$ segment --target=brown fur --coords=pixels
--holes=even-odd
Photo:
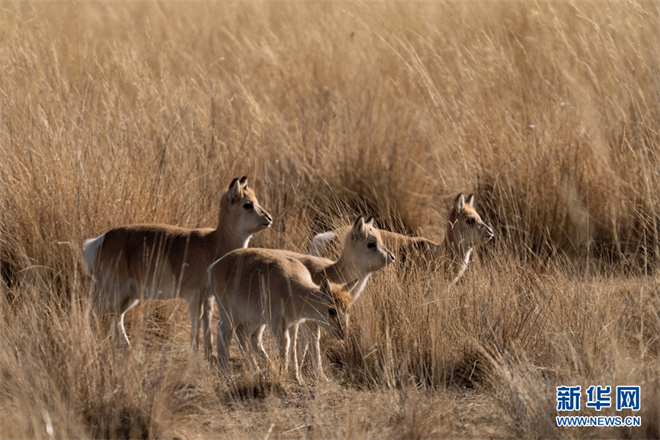
[[[373,217],[365,221],[362,217],[358,217],[345,235],[342,253],[337,261],[288,251],[279,251],[302,262],[309,271],[314,282],[318,283],[327,278],[334,283],[345,284],[351,282],[356,283],[350,292],[353,301],[358,298],[371,274],[394,262],[395,258],[391,252],[383,246],[383,242],[380,231],[374,226]],[[320,345],[321,329],[312,322],[305,325],[305,335],[311,334],[315,335],[312,347],[312,356],[317,374],[327,380],[322,368]],[[306,343],[300,356],[301,360],[310,344]],[[261,336],[257,334],[256,338],[261,342]]]
[[[254,331],[267,325],[279,342],[281,355],[285,361],[283,370],[287,370],[292,342],[290,333],[293,328],[293,347],[296,378],[301,381],[297,355],[297,336],[299,322],[309,320],[326,329],[333,337],[345,338],[348,321],[348,309],[353,300],[346,290],[338,285],[324,280],[318,285],[313,282],[309,271],[298,259],[284,251],[268,249],[240,249],[229,253],[209,267],[208,272],[210,286],[215,296],[220,313],[217,342],[218,358],[221,365],[227,365],[231,337],[236,331],[242,349],[247,349],[247,340]],[[264,355],[268,357],[259,339],[259,345]]]
[[[344,244],[341,255],[337,261],[333,261],[326,258],[284,251],[298,259],[305,265],[312,275],[313,280],[318,281],[325,277],[336,283],[346,283],[357,279],[362,283],[366,281],[372,272],[379,270],[395,261],[395,257],[384,245],[381,232],[375,227],[373,217],[365,221],[359,216],[354,223],[344,235]],[[351,291],[354,301],[358,298],[364,286],[362,284]]]
[[[211,263],[230,251],[247,246],[251,235],[270,226],[272,220],[269,214],[259,206],[254,191],[248,187],[247,178],[233,180],[228,190],[221,198],[218,224],[215,229],[189,229],[167,225],[130,225],[113,228],[98,238],[86,241],[84,247],[85,261],[88,271],[98,281],[94,301],[97,312],[107,312],[118,315],[117,329],[126,344],[130,344],[123,323],[124,314],[141,300],[182,298],[187,301],[191,320],[191,344],[197,349],[200,317],[203,325],[205,355],[211,356],[210,316],[212,298],[206,287],[206,270]]]
[[[474,248],[492,239],[494,235],[492,229],[484,223],[474,207],[474,195],[470,195],[466,200],[463,194],[459,194],[455,199],[449,214],[446,229],[445,239],[440,245],[423,237],[411,237],[389,231],[379,230],[384,245],[396,252],[403,259],[416,259],[420,257],[424,260],[437,263],[449,262],[448,268],[452,273],[452,284],[458,283],[467,268]],[[316,235],[310,248],[311,255],[323,255],[330,246],[348,233],[350,226],[335,229],[333,238],[328,238],[328,233]]]

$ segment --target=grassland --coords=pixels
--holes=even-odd
[[[549,438],[659,438],[660,430],[660,10],[657,2],[419,2],[415,3],[337,2],[4,2],[0,3],[0,414],[1,438]],[[305,386],[270,369],[259,373],[238,364],[234,374],[223,377],[188,345],[189,323],[183,302],[150,302],[129,312],[126,323],[134,349],[122,351],[88,315],[94,284],[82,271],[82,242],[116,225],[140,222],[203,227],[215,225],[219,197],[232,178],[246,174],[275,224],[255,237],[250,245],[305,251],[313,234],[350,221],[358,214],[375,215],[380,227],[441,240],[449,203],[458,192],[476,192],[478,209],[497,237],[482,249],[461,283],[451,289],[446,274],[398,264],[375,275],[353,311],[350,339],[324,343],[328,383],[315,383],[308,374]],[[603,409],[602,415],[641,415],[642,428],[559,428],[555,425],[557,385],[641,385],[641,411]],[[596,415],[584,407],[577,415]]]

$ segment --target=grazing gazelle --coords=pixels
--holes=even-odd
[[[394,262],[395,258],[391,252],[384,247],[379,230],[374,227],[374,221],[372,217],[366,221],[360,215],[345,236],[343,250],[338,260],[334,261],[325,258],[301,254],[289,251],[279,250],[279,252],[289,257],[299,260],[309,271],[314,282],[319,284],[324,278],[339,284],[351,284],[350,294],[354,302],[358,298],[371,274]],[[322,368],[320,344],[321,333],[320,328],[313,321],[304,325],[305,337],[310,334],[314,335],[312,359],[317,373],[323,379],[327,380]],[[257,334],[253,332],[252,346],[255,347],[255,339],[259,341],[259,346],[263,352],[262,338],[263,326]],[[303,346],[305,351],[310,344],[306,341]],[[299,357],[304,359],[304,351]]]
[[[207,286],[207,268],[215,261],[230,251],[246,247],[253,234],[269,227],[272,222],[271,216],[260,206],[252,189],[248,187],[247,176],[231,181],[227,192],[221,197],[218,226],[214,229],[189,229],[167,225],[129,225],[117,227],[96,238],[85,241],[83,248],[86,271],[98,281],[93,303],[96,311],[110,313],[117,316],[116,329],[125,344],[130,345],[124,326],[124,314],[141,300],[182,298],[187,301],[191,322],[191,344],[197,350],[200,316],[203,324],[205,355],[210,358],[212,354],[210,327],[213,297]]]
[[[343,287],[325,280],[318,285],[314,283],[309,271],[299,260],[279,250],[251,248],[232,251],[208,267],[208,281],[215,296],[220,314],[217,341],[218,361],[221,366],[227,366],[231,339],[236,331],[241,350],[245,350],[251,334],[262,327],[268,326],[279,342],[281,355],[284,360],[284,372],[288,369],[290,351],[293,344],[296,379],[301,382],[297,353],[297,336],[299,323],[310,321],[325,329],[335,338],[345,338],[348,321],[348,310],[352,299],[347,290],[349,286]],[[268,357],[260,342],[264,355]],[[293,342],[291,336],[293,330]]]
[[[455,199],[447,221],[445,238],[442,244],[437,244],[423,237],[409,237],[401,234],[380,230],[383,241],[389,248],[397,250],[403,255],[410,256],[417,252],[427,259],[435,261],[439,260],[452,261],[451,268],[454,272],[452,284],[456,284],[460,279],[469,265],[471,256],[475,247],[491,240],[494,236],[492,229],[484,223],[474,207],[474,195],[470,195],[466,200],[463,194],[459,194]],[[346,226],[333,231],[319,234],[314,237],[309,249],[309,255],[322,256],[330,243],[337,240],[346,234],[350,227]]]

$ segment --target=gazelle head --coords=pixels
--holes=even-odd
[[[339,339],[345,339],[347,335],[349,320],[349,308],[353,301],[349,291],[358,281],[344,285],[334,284],[325,278],[320,285],[319,295],[322,300],[322,305],[321,310],[324,319],[318,323],[333,337]]]
[[[261,207],[252,188],[248,187],[248,181],[246,175],[240,179],[236,178],[232,181],[223,197],[221,205],[221,211],[225,210],[230,217],[229,224],[236,227],[241,235],[248,236],[267,228],[272,224],[272,218],[269,213]]]
[[[353,264],[363,276],[378,270],[394,262],[396,257],[388,250],[384,247],[380,232],[374,225],[374,219],[371,217],[365,221],[361,215],[356,220],[353,225],[345,240],[344,253],[349,257]]]
[[[474,207],[474,194],[469,195],[467,200],[461,192],[456,198],[449,218],[448,231],[448,236],[453,245],[457,246],[463,255],[470,249],[479,245],[487,242],[494,237],[491,227],[484,223]]]

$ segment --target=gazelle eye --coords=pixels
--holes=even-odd
[[[252,210],[254,206],[252,202],[246,202],[243,206],[244,209],[248,210]]]
[[[367,244],[367,248],[371,249],[375,249],[377,246],[378,245],[374,242],[371,242]]]
[[[337,316],[337,310],[333,308],[329,308],[331,309],[328,309],[328,313],[331,318],[336,318]]]
[[[470,226],[474,226],[475,224],[475,219],[473,218],[469,218],[466,220],[466,224]]]

